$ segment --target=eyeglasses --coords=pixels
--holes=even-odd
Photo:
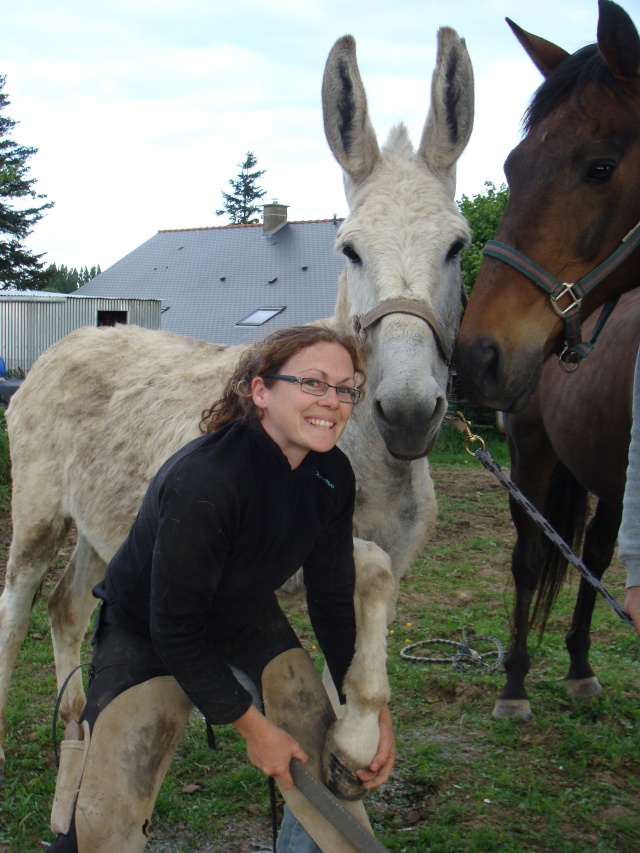
[[[263,379],[274,379],[298,383],[303,392],[319,397],[325,395],[329,388],[334,388],[339,401],[352,404],[356,404],[361,395],[361,390],[344,385],[338,386],[330,385],[329,383],[313,378],[297,377],[289,375],[265,375]]]

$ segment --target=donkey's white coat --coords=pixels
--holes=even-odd
[[[48,604],[59,686],[78,661],[80,644],[95,602],[90,593],[132,523],[150,478],[169,455],[197,435],[201,413],[215,398],[239,357],[240,348],[218,346],[173,334],[130,327],[106,329],[83,328],[62,339],[39,358],[7,411],[13,476],[13,534],[3,595],[0,599],[0,747],[5,733],[8,685],[18,651],[25,636],[33,599],[71,521],[78,527],[78,545]],[[446,346],[452,347],[459,321],[459,252],[469,241],[469,230],[454,202],[455,164],[470,137],[473,115],[473,74],[464,41],[449,27],[438,32],[438,55],[432,83],[432,102],[418,151],[414,152],[403,124],[395,128],[380,151],[369,118],[352,37],[346,36],[336,42],[328,58],[323,83],[323,109],[327,140],[343,171],[350,214],[337,233],[337,247],[349,258],[341,278],[333,323],[351,330],[354,317],[389,299],[410,299],[426,305],[439,320]],[[354,526],[356,541],[358,642],[346,689],[349,708],[338,745],[357,768],[368,764],[377,744],[377,712],[388,698],[385,664],[386,613],[399,578],[425,543],[435,522],[436,503],[426,455],[432,449],[445,412],[448,370],[428,324],[416,316],[395,313],[385,317],[368,331],[369,360],[366,396],[340,441],[357,475],[357,502]],[[64,720],[76,719],[85,701],[78,673],[68,685],[60,711]]]

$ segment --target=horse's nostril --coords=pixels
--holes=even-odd
[[[479,369],[484,372],[485,382],[489,385],[493,385],[497,384],[501,381],[503,364],[502,352],[500,348],[493,339],[485,339],[478,342],[477,364]]]
[[[493,338],[483,337],[477,340],[471,349],[469,361],[477,384],[481,386],[486,385],[494,385],[499,383],[502,373],[503,360],[501,350]]]
[[[485,397],[486,393],[501,387],[504,376],[504,358],[501,347],[491,336],[481,336],[474,340],[471,344],[459,347],[456,353],[456,368],[465,396],[471,401],[478,401]]]

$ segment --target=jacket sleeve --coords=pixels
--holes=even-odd
[[[232,722],[244,714],[251,704],[251,696],[239,683],[226,663],[220,650],[206,632],[206,618],[220,581],[223,566],[239,521],[239,505],[232,488],[222,485],[218,477],[213,483],[196,461],[185,460],[174,468],[163,487],[160,497],[160,514],[152,564],[150,611],[150,630],[154,647],[168,669],[208,721],[215,724]]]
[[[622,520],[619,532],[618,543],[619,557],[627,569],[627,587],[640,586],[640,349],[636,361],[633,395],[633,416],[626,483],[624,497]]]
[[[343,681],[354,655],[356,632],[354,603],[355,581],[355,570],[353,554],[353,516],[355,501],[355,481],[349,465],[350,476],[347,481],[344,498],[304,564],[304,576],[310,620],[342,702],[344,702]]]

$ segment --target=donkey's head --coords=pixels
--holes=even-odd
[[[329,54],[323,81],[323,106],[325,130],[331,150],[343,170],[349,214],[337,233],[336,247],[348,260],[341,281],[336,315],[339,322],[366,335],[369,350],[367,400],[374,421],[391,455],[408,460],[430,453],[446,410],[446,394],[452,350],[460,316],[460,251],[469,243],[469,230],[454,201],[456,162],[469,140],[473,121],[473,73],[464,41],[452,29],[442,28],[438,34],[437,64],[433,76],[431,105],[417,153],[413,149],[404,124],[393,129],[385,146],[380,150],[369,118],[365,92],[357,67],[355,41],[350,35],[338,40]]]

